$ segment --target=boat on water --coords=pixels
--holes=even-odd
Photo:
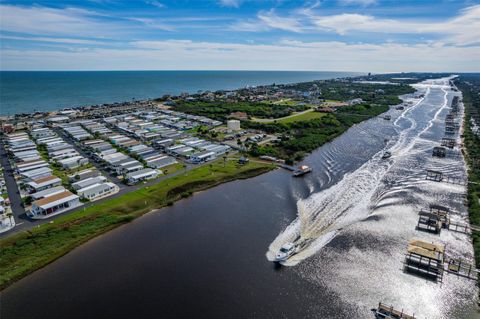
[[[289,258],[294,254],[296,253],[296,246],[295,244],[290,242],[283,245],[279,250],[275,256],[275,262],[280,262],[285,261]]]
[[[387,151],[382,155],[382,159],[387,159],[391,157],[392,156],[391,152]]]
[[[289,242],[284,244],[279,250],[276,254],[275,257],[274,262],[277,263],[283,262],[289,259],[293,255],[298,253],[304,249],[308,244],[312,242],[313,239],[309,238],[305,239],[300,237],[297,237],[293,242]]]
[[[391,120],[391,116],[389,115],[385,115],[383,118],[386,120]]]
[[[309,166],[303,165],[297,168],[297,169],[293,171],[293,176],[295,177],[299,177],[311,172],[313,170]]]

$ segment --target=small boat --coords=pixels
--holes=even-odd
[[[397,105],[396,110],[404,110],[404,106],[398,106]]]
[[[303,165],[299,167],[293,172],[293,176],[295,177],[299,177],[311,172],[313,170],[309,166]]]
[[[391,152],[387,151],[382,155],[382,159],[387,159],[391,157],[392,156]]]
[[[390,115],[386,115],[382,118],[384,118],[384,120],[391,120],[391,116]]]
[[[294,254],[296,253],[296,246],[295,244],[290,242],[283,245],[277,253],[275,257],[275,262],[280,262],[285,261]]]

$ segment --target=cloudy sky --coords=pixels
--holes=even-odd
[[[96,0],[68,1],[52,0],[18,1],[0,0],[0,70],[161,70],[303,70],[381,72],[412,71],[480,71],[480,1],[464,0],[331,0],[309,1],[265,0]]]

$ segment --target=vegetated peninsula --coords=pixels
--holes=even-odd
[[[276,167],[271,162],[285,161],[290,164],[300,160],[308,153],[336,137],[353,125],[388,110],[390,106],[400,103],[399,95],[415,92],[408,83],[418,82],[433,75],[416,74],[398,79],[391,75],[386,82],[381,82],[373,76],[283,85],[253,87],[232,91],[203,92],[193,95],[165,96],[155,101],[138,101],[79,108],[50,113],[38,113],[30,115],[18,115],[5,119],[9,130],[17,129],[17,133],[32,137],[32,129],[46,125],[45,129],[67,132],[71,136],[86,136],[82,141],[71,141],[86,156],[98,159],[99,151],[85,145],[96,144],[113,150],[123,159],[130,157],[140,163],[134,165],[149,166],[151,162],[138,151],[139,143],[155,152],[167,154],[183,164],[173,170],[163,169],[164,176],[156,182],[158,170],[147,185],[123,186],[118,194],[83,209],[76,209],[51,218],[51,223],[21,225],[25,230],[0,239],[2,254],[0,262],[0,287],[4,287],[53,261],[84,242],[150,211],[169,205],[198,191],[232,180],[251,177],[268,171]],[[82,179],[77,168],[61,167],[56,163],[54,168],[67,188],[70,196],[81,196],[86,202],[90,200],[69,184],[66,176],[74,176],[75,180]],[[216,159],[213,152],[199,151],[200,145],[221,143],[233,149]],[[118,161],[105,161],[102,156],[102,164],[96,166],[112,175],[118,172]],[[116,182],[141,182],[136,176],[122,172],[123,176],[111,177]],[[141,124],[143,129],[124,129]],[[182,132],[178,134],[169,129],[164,130],[166,126]],[[192,121],[209,124],[191,125]],[[50,155],[42,148],[45,159]],[[3,143],[10,135],[3,134]],[[138,116],[148,120],[139,120]]]
[[[255,138],[251,138],[236,134],[224,134],[220,129],[210,130],[199,127],[196,132],[200,136],[221,141],[236,140],[231,144],[253,156],[267,156],[285,160],[288,165],[302,159],[305,155],[341,134],[352,125],[387,111],[390,106],[402,103],[398,96],[414,92],[413,88],[408,85],[412,80],[394,80],[392,75],[389,82],[373,81],[374,77],[366,77],[351,79],[337,79],[285,85],[274,85],[243,89],[231,92],[220,91],[216,92],[205,92],[193,95],[165,96],[157,101],[170,106],[172,110],[208,117],[223,121],[230,119],[240,120],[242,128],[258,131],[262,135]],[[419,81],[419,75],[414,78]]]

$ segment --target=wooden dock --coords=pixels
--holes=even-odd
[[[371,310],[375,313],[375,317],[379,319],[389,318],[394,319],[415,319],[417,318],[413,315],[409,315],[405,313],[404,313],[403,309],[401,310],[394,309],[393,306],[388,306],[379,302],[379,304],[377,308]]]
[[[425,179],[437,182],[443,182],[453,184],[466,186],[468,184],[468,180],[462,178],[444,175],[442,172],[433,170],[426,170],[426,175]]]
[[[444,269],[444,260],[445,246],[443,245],[430,243],[425,241],[413,239],[408,243],[407,252],[405,256],[404,267],[404,271],[416,274],[436,282],[442,282]]]
[[[293,166],[292,166],[286,164],[280,163],[276,164],[280,167],[293,172],[294,171],[297,169]]]
[[[461,259],[449,259],[447,263],[446,264],[445,271],[468,279],[477,280],[480,272],[480,270],[475,268],[473,264],[466,262]]]
[[[451,149],[455,147],[456,145],[456,140],[452,138],[448,137],[444,137],[441,142],[441,146],[447,147]]]

